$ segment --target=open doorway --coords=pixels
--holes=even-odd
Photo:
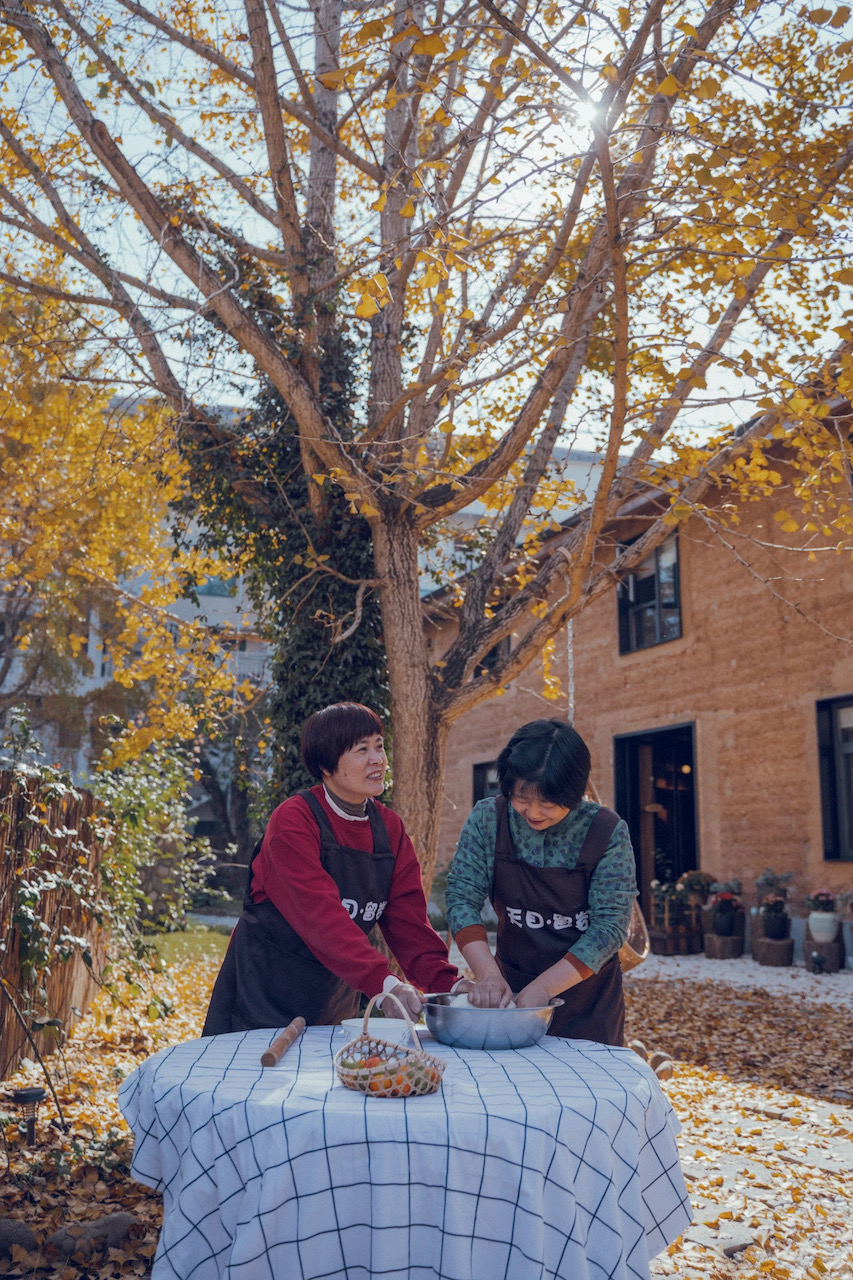
[[[628,823],[635,853],[641,906],[646,917],[650,918],[650,884],[652,880],[673,881],[686,871],[699,867],[697,830],[696,777],[693,724],[685,724],[669,728],[618,736],[614,739],[615,757],[615,798],[617,811]]]

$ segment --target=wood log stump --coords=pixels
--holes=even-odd
[[[822,943],[816,942],[808,938],[805,944],[805,954],[806,966],[809,971],[814,973],[819,972],[814,963],[814,954],[823,957],[823,966],[819,971],[826,974],[837,973],[841,966],[842,956],[842,946],[840,942]]]
[[[790,938],[779,940],[758,937],[754,940],[753,951],[754,957],[760,965],[775,967],[788,967],[792,965],[794,950],[794,939]]]
[[[704,933],[704,948],[706,956],[712,959],[723,960],[735,958],[742,956],[744,949],[744,939],[743,935],[721,936],[712,933]]]

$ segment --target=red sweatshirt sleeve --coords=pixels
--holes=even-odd
[[[254,864],[252,896],[256,900],[269,899],[303,940],[320,963],[336,975],[370,997],[381,992],[385,980],[391,972],[383,956],[373,947],[342,905],[336,884],[320,863],[320,836],[317,824],[306,802],[297,795],[277,808],[269,822],[261,850]]]
[[[427,906],[419,866],[413,845],[399,817],[391,811],[382,809],[396,858],[390,898],[380,921],[382,933],[408,980],[425,992],[448,992],[460,975],[448,959],[447,947],[428,921]]]

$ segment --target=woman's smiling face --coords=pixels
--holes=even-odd
[[[570,812],[569,808],[543,800],[535,783],[519,781],[515,784],[510,798],[513,808],[523,817],[530,827],[536,830],[544,830],[561,822]]]
[[[374,734],[361,739],[340,756],[334,774],[323,772],[323,781],[335,795],[349,803],[358,804],[364,802],[367,798],[380,796],[384,790],[387,759],[381,734]]]

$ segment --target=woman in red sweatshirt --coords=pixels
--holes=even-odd
[[[415,1017],[423,1005],[416,987],[428,991],[466,990],[471,986],[449,962],[444,943],[429,923],[418,861],[400,817],[376,800],[384,789],[387,764],[379,716],[359,703],[338,703],[311,715],[302,731],[302,754],[307,768],[320,784],[292,796],[275,810],[249,865],[243,913],[235,928],[211,1000],[202,1035],[283,1026],[300,1014],[308,1024],[333,1024],[357,1012],[360,992],[369,996],[392,991]],[[377,924],[409,982],[400,982],[367,937]]]

